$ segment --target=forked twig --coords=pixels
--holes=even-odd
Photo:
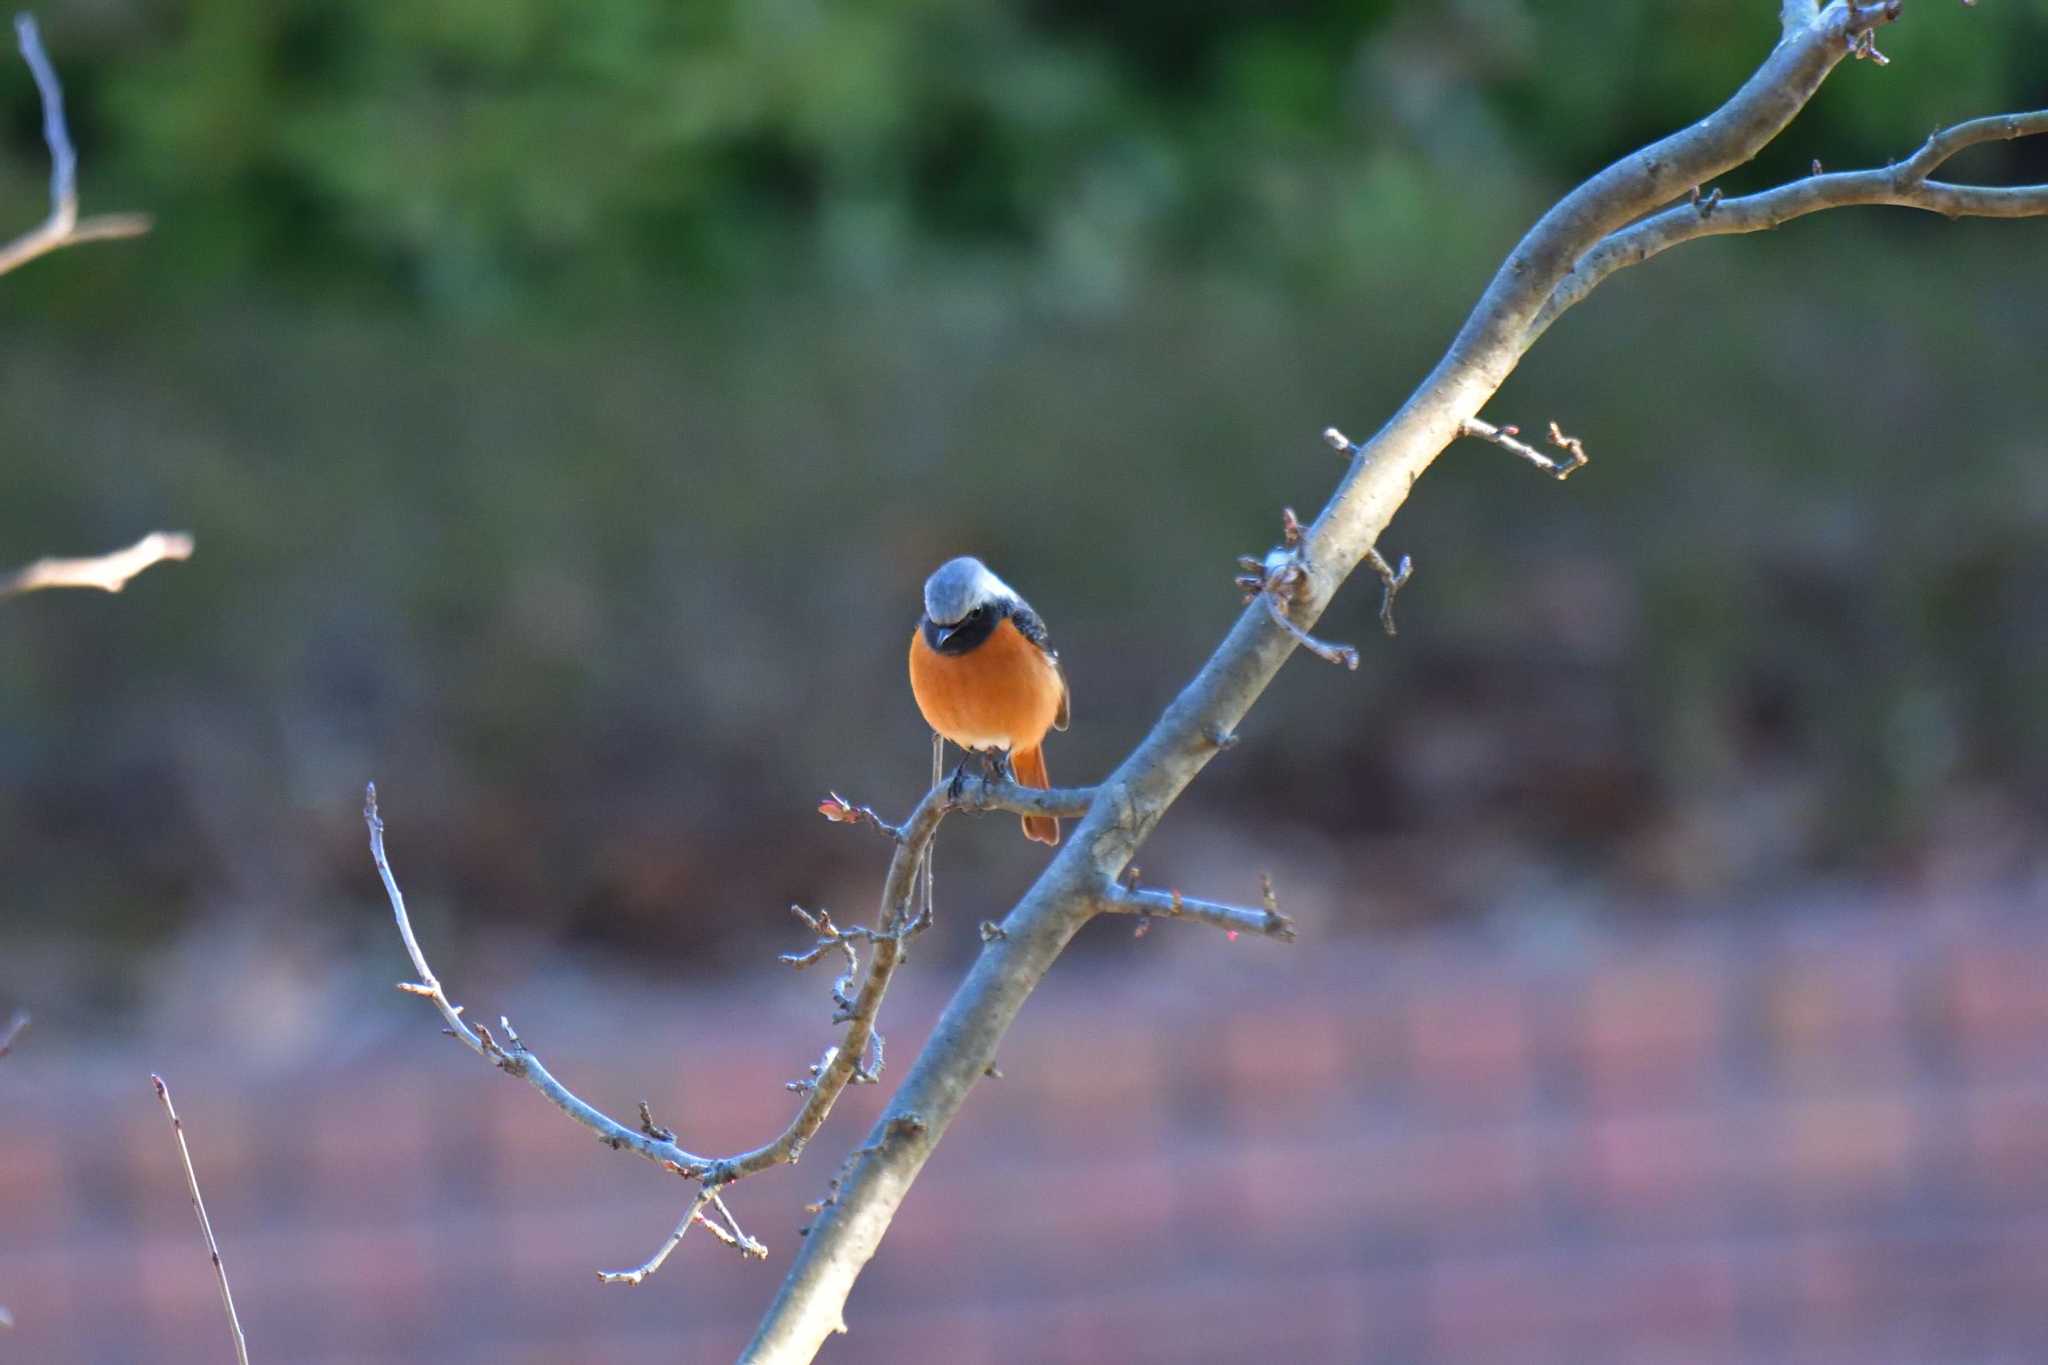
[[[16,16],[15,25],[21,54],[31,70],[42,104],[44,137],[52,158],[50,211],[43,223],[0,248],[0,274],[5,274],[34,259],[58,249],[84,242],[138,236],[151,229],[151,218],[140,214],[112,214],[79,220],[76,184],[76,154],[71,142],[63,108],[61,85],[43,47],[34,17],[25,13]]]
[[[1549,425],[1549,438],[1552,445],[1565,451],[1568,457],[1564,460],[1553,459],[1520,439],[1520,428],[1514,425],[1496,426],[1474,416],[1461,422],[1461,434],[1501,446],[1545,473],[1563,482],[1588,462],[1580,439],[1565,436],[1554,420]]]
[[[632,1270],[620,1272],[597,1272],[600,1283],[638,1286],[660,1268],[694,1223],[703,1221],[702,1210],[716,1195],[716,1186],[707,1184],[700,1189],[671,1233],[647,1260]]]

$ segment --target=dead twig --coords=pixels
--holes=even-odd
[[[1703,216],[1686,205],[1675,205],[1614,230],[1585,250],[1551,291],[1522,338],[1525,348],[1614,272],[1644,262],[1681,243],[1709,236],[1759,232],[1825,209],[1858,206],[1897,206],[1950,217],[2022,218],[2048,215],[2048,184],[1977,186],[1932,180],[1930,175],[1963,148],[1991,141],[2048,134],[2048,110],[1980,117],[1936,131],[1910,158],[1883,168],[1825,173],[1816,158],[1807,177],[1765,191],[1720,201],[1711,215]],[[1873,47],[1866,56],[1881,59]],[[1866,39],[1870,29],[1857,30]]]
[[[835,1022],[848,1025],[841,1042],[828,1047],[805,1079],[787,1085],[805,1098],[783,1132],[761,1146],[726,1157],[710,1157],[687,1150],[641,1106],[638,1127],[628,1127],[591,1106],[557,1080],[502,1015],[503,1044],[484,1023],[470,1024],[430,967],[419,944],[385,848],[384,831],[373,782],[366,787],[364,813],[371,854],[417,977],[398,989],[429,1000],[443,1018],[445,1032],[507,1074],[523,1079],[613,1150],[630,1151],[711,1192],[770,1167],[795,1163],[847,1085],[875,1082],[884,1064],[883,1040],[874,1022],[901,955],[901,944],[922,926],[913,913],[913,895],[925,853],[944,815],[957,810],[1048,814],[1070,817],[1086,813],[1094,798],[1093,790],[1037,790],[983,777],[964,783],[957,794],[943,784],[930,791],[903,825],[885,882],[875,927],[836,925],[827,913],[791,909],[818,937],[809,952],[784,955],[782,961],[799,968],[836,951],[844,952],[850,968],[834,985]],[[703,1193],[661,1249],[634,1271],[604,1273],[605,1282],[637,1284],[658,1269],[704,1206]],[[733,1225],[731,1238],[715,1233],[751,1256],[766,1252]],[[873,945],[864,975],[859,970],[855,942]]]
[[[1520,439],[1520,427],[1513,425],[1496,426],[1473,416],[1464,420],[1459,427],[1462,435],[1496,444],[1560,481],[1567,479],[1589,461],[1578,438],[1565,437],[1555,421],[1548,424],[1551,444],[1566,451],[1570,458],[1562,461],[1553,459]]]
[[[151,1081],[171,1125],[188,1186],[188,1191],[216,1277],[222,1303],[232,1333],[238,1365],[248,1365],[249,1358],[244,1334],[236,1312],[228,1279],[216,1239],[205,1208],[181,1122],[176,1112],[166,1084],[160,1075],[151,1074]]]
[[[1191,920],[1218,928],[1234,939],[1239,932],[1249,933],[1293,943],[1298,935],[1292,919],[1280,913],[1272,900],[1270,882],[1266,883],[1267,905],[1256,910],[1184,895],[1178,890],[1128,887],[1112,883],[1098,901],[1102,912],[1139,916],[1141,924],[1153,919]]]
[[[1290,610],[1308,595],[1310,574],[1305,543],[1308,531],[1290,506],[1282,509],[1282,543],[1261,559],[1241,555],[1238,561],[1241,572],[1234,580],[1246,604],[1261,601],[1270,619],[1304,648],[1319,657],[1356,671],[1360,656],[1353,646],[1325,642],[1292,621]],[[1342,435],[1333,428],[1325,432],[1325,439],[1342,442]]]
[[[32,1022],[30,1014],[25,1010],[17,1010],[10,1019],[4,1030],[0,1030],[0,1057],[8,1056],[16,1042],[26,1031]]]
[[[141,214],[115,214],[79,219],[76,180],[76,155],[70,139],[63,106],[61,84],[43,47],[34,17],[25,13],[16,16],[15,25],[20,51],[34,78],[42,104],[44,137],[52,159],[49,214],[40,225],[0,247],[0,276],[52,251],[85,242],[138,236],[150,230],[151,218]]]
[[[1302,641],[1295,632],[1275,628],[1276,615],[1312,624],[1382,536],[1416,480],[1501,387],[1545,325],[1598,281],[1588,260],[1608,260],[1610,269],[1644,258],[1629,251],[1664,232],[1678,237],[1748,229],[1743,199],[1723,198],[1705,218],[1686,199],[1688,187],[1712,183],[1753,159],[1781,134],[1848,54],[1852,35],[1879,22],[1890,10],[1835,0],[1811,16],[1790,2],[1779,7],[1785,36],[1718,110],[1621,157],[1560,198],[1513,247],[1435,367],[1361,447],[1340,437],[1329,443],[1348,456],[1334,493],[1297,545],[1245,564],[1246,612],[1102,787],[1113,799],[1095,803],[1023,898],[1000,919],[1006,937],[985,944],[875,1128],[871,1149],[851,1160],[805,1237],[786,1280],[741,1358],[748,1365],[810,1361],[830,1334],[844,1330],[848,1297],[939,1141],[993,1061],[1020,1010],[1164,815],[1217,752],[1214,736],[1232,734]],[[2013,216],[2048,211],[2048,191],[1971,190],[1968,201],[1885,173],[1871,177],[1870,196]],[[1836,177],[1816,176],[1780,193],[1822,198],[1835,192]],[[884,1141],[905,1120],[919,1125],[915,1139]],[[1289,569],[1297,571],[1278,602],[1270,588]]]
[[[608,1284],[639,1285],[660,1268],[694,1223],[707,1222],[702,1217],[702,1210],[716,1195],[716,1186],[707,1184],[698,1192],[673,1230],[652,1255],[639,1266],[629,1271],[615,1272],[597,1271],[598,1281]]]
[[[43,558],[0,576],[0,598],[53,588],[86,588],[119,594],[131,579],[156,563],[188,559],[194,551],[194,539],[186,533],[153,532],[129,547],[100,556],[84,558]]]
[[[1393,614],[1394,601],[1398,592],[1411,578],[1413,565],[1410,556],[1403,555],[1397,568],[1391,564],[1376,547],[1368,550],[1365,560],[1382,581],[1383,591],[1379,614],[1379,619],[1385,634],[1391,638],[1398,633]]]
[[[867,823],[899,843],[904,836],[901,830],[883,819],[868,805],[852,805],[836,792],[828,792],[827,798],[819,803],[818,812],[831,822],[852,824]]]

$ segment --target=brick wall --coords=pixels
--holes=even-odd
[[[1163,924],[1139,944],[1110,924],[1027,1010],[994,1082],[979,1090],[860,1286],[830,1361],[2048,1361],[2048,907],[2034,891],[1997,903],[1898,907],[1510,946],[1467,932],[1287,948]],[[293,1065],[236,1063],[167,1045],[76,1055],[43,1038],[0,1070],[0,1297],[18,1316],[0,1361],[121,1363],[223,1360],[219,1307],[145,1071],[171,1071],[256,1358],[265,1362],[718,1360],[733,1354],[786,1266],[795,1226],[879,1101],[857,1091],[802,1167],[743,1185],[734,1206],[775,1252],[766,1268],[692,1237],[645,1287],[600,1287],[593,1271],[637,1264],[676,1218],[682,1189],[640,1162],[604,1151],[525,1088],[492,1074],[437,1036],[423,1005],[366,993]],[[566,994],[538,981],[492,990],[560,1075],[618,1113],[644,1095],[699,1148],[758,1141],[790,1112],[780,1085],[816,1053],[824,983],[764,973],[765,984],[681,1002],[624,991]],[[907,1064],[951,974],[922,959],[890,1006],[892,1064]]]

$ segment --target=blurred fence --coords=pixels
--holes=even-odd
[[[853,1299],[834,1361],[1651,1360],[2034,1361],[2048,1352],[2048,887],[2036,882],[2004,901],[1767,916],[1535,949],[1442,929],[1379,947],[1281,949],[1164,924],[1117,966],[1079,962],[1046,990],[929,1169]],[[682,1187],[595,1144],[537,1097],[442,1043],[424,1006],[394,998],[364,1015],[416,1014],[351,1059],[258,1078],[187,1062],[175,1083],[256,1358],[267,1362],[719,1360],[735,1352],[787,1263],[796,1226],[879,1101],[855,1091],[806,1164],[744,1185],[734,1206],[775,1252],[765,1268],[694,1237],[640,1290],[600,1287],[592,1272],[637,1264],[680,1212]],[[19,1052],[0,1074],[0,1297],[19,1318],[0,1358],[41,1363],[221,1360],[227,1338],[142,1056],[59,1061],[51,1045]],[[779,1086],[816,1043],[819,981],[775,982],[670,1006],[592,995],[554,1022],[521,1021],[549,1062],[586,1096],[621,1113],[642,1095],[700,1146],[761,1136],[789,1111]],[[933,970],[892,1001],[892,1069],[904,1066],[940,999]]]

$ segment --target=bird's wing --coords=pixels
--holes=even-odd
[[[1040,649],[1052,664],[1059,676],[1062,692],[1058,710],[1053,723],[1055,730],[1067,731],[1070,721],[1070,692],[1057,653],[1050,645],[1049,633],[1040,617],[1026,604],[1019,602],[1010,611],[1011,617],[1020,633]]]

